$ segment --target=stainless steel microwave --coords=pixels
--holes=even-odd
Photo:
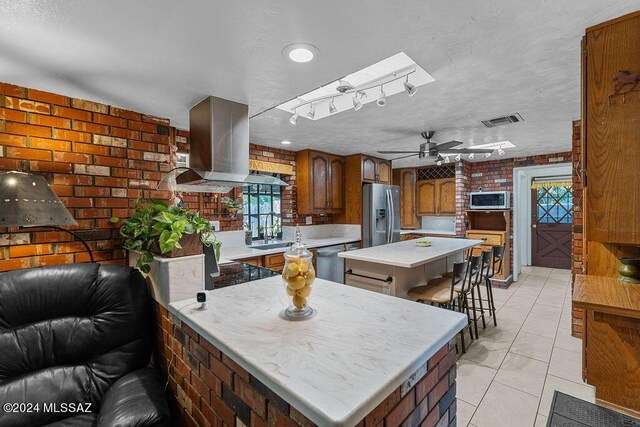
[[[470,193],[470,199],[469,208],[482,210],[491,209],[510,209],[510,195],[508,191],[488,191],[486,192],[474,192]]]

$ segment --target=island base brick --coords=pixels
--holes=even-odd
[[[316,425],[296,408],[289,404],[192,329],[178,320],[158,303],[154,303],[154,313],[156,321],[154,364],[166,377],[168,372],[168,397],[172,413],[173,424],[177,426],[309,426]],[[419,375],[410,375],[408,381],[394,390],[366,416],[355,425],[359,427],[423,426],[428,427],[451,425],[455,423],[455,386],[456,352],[454,339],[441,348],[422,366],[416,370]]]

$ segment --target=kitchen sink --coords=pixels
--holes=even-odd
[[[252,249],[256,249],[263,250],[288,247],[292,246],[293,242],[278,242],[280,243],[260,244],[262,245],[251,246]]]

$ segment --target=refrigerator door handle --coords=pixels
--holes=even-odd
[[[393,225],[392,218],[392,206],[390,190],[385,188],[386,202],[386,208],[387,212],[386,219],[386,244],[390,243],[392,232]]]
[[[391,216],[390,230],[389,237],[389,243],[393,243],[393,237],[395,230],[395,206],[394,206],[392,190],[388,190],[389,192],[389,198],[391,209],[390,208]]]

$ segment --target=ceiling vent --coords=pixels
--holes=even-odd
[[[515,123],[523,121],[522,116],[518,113],[514,113],[516,114],[504,116],[482,121],[485,126],[489,128]]]

